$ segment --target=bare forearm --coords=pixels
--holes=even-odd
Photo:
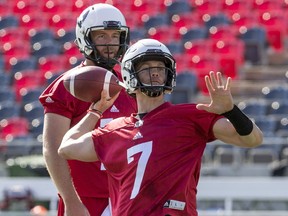
[[[57,150],[56,151],[56,152],[52,154],[48,151],[44,152],[44,157],[49,174],[59,193],[65,201],[72,200],[79,200],[78,196],[75,191],[71,178],[69,169],[67,161],[59,156],[58,157]]]
[[[88,113],[83,119],[66,133],[64,137],[58,150],[58,154],[62,157],[66,159],[71,159],[78,160],[86,162],[92,162],[98,160],[98,158],[95,151],[93,142],[91,134],[93,129],[94,129],[99,117],[94,115],[90,113]]]
[[[58,155],[58,149],[62,139],[64,135],[69,128],[71,123],[71,120],[63,116],[51,113],[47,113],[44,117],[43,142],[43,153],[46,165],[51,178],[55,185],[58,191],[66,204],[70,200],[74,200],[79,203],[80,201],[78,197],[74,188],[70,174],[70,169],[69,169],[67,161]]]
[[[239,135],[239,134],[228,120],[223,118],[223,119],[218,120],[215,124],[213,129],[215,137],[220,140],[226,143],[232,144],[236,146],[243,147],[249,147],[247,148],[255,147],[261,144],[263,139],[263,136],[261,131],[253,122],[253,129],[250,134],[246,135]]]
[[[262,143],[263,141],[263,135],[260,129],[254,124],[253,123],[253,128],[252,132],[249,135],[245,136],[239,136],[240,141],[245,144],[246,142],[246,146],[244,147],[256,147]]]
[[[99,117],[94,115],[91,113],[87,113],[87,115],[82,118],[80,122],[79,122],[66,133],[63,138],[62,143],[65,142],[70,139],[75,140],[87,133],[92,131],[95,127],[95,126],[99,119]]]

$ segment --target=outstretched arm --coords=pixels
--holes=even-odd
[[[215,73],[211,71],[209,75],[205,76],[205,80],[209,93],[211,99],[210,104],[198,104],[197,108],[201,110],[205,110],[208,112],[217,114],[225,116],[227,118],[220,119],[214,124],[213,129],[214,134],[216,138],[224,142],[242,147],[256,147],[262,143],[263,136],[261,131],[254,122],[253,122],[243,113],[239,109],[235,104],[234,106],[233,100],[230,89],[231,85],[231,79],[229,76],[225,84],[223,82],[222,77],[220,72]]]

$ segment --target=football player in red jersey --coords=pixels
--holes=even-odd
[[[261,130],[234,104],[230,89],[231,78],[223,81],[220,72],[211,72],[205,78],[211,100],[210,104],[180,104],[174,105],[164,100],[164,94],[172,91],[176,81],[175,61],[166,46],[157,40],[149,39],[143,39],[131,46],[123,57],[121,71],[123,80],[129,94],[136,94],[138,112],[127,117],[115,119],[103,128],[94,129],[95,124],[102,118],[98,111],[102,112],[113,103],[116,97],[109,99],[103,90],[101,100],[93,104],[92,108],[82,120],[65,134],[59,149],[59,153],[63,158],[85,161],[94,161],[100,160],[104,165],[107,171],[109,181],[112,211],[113,216],[132,216],[197,215],[196,198],[197,186],[200,176],[201,158],[207,143],[216,139],[241,147],[256,147],[262,143],[263,136]]]
[[[65,133],[81,119],[86,113],[91,103],[83,102],[73,97],[65,88],[63,84],[63,77],[66,73],[70,73],[70,70],[57,78],[40,96],[40,101],[45,109],[43,139],[43,153],[50,176],[58,190],[60,199],[58,209],[58,216],[91,216],[110,215],[108,205],[108,190],[107,175],[99,161],[94,163],[87,163],[74,160],[65,160],[58,155],[57,151]],[[121,79],[121,73],[113,70],[114,67],[123,56],[129,45],[129,29],[126,25],[125,19],[122,13],[112,5],[99,3],[91,6],[85,9],[80,15],[77,20],[76,29],[76,42],[81,53],[85,56],[85,60],[78,66],[71,70],[77,70],[77,68],[92,65],[103,67],[111,71]],[[126,116],[137,110],[136,101],[123,90],[115,102],[103,113],[103,117],[97,124],[97,126],[102,126],[113,119],[122,116]]]

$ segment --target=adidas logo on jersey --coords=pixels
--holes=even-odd
[[[119,112],[118,108],[114,105],[113,105],[110,110],[110,112]]]
[[[51,97],[47,97],[45,100],[46,103],[54,103],[54,102]]]
[[[137,132],[133,139],[134,140],[136,140],[144,137],[142,135],[140,132]]]

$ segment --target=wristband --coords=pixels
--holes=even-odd
[[[89,108],[91,109],[89,109],[86,111],[95,115],[100,119],[101,118],[103,113],[101,111],[94,109]]]
[[[252,132],[253,128],[253,122],[238,108],[235,104],[233,108],[233,109],[229,111],[222,114],[221,115],[225,116],[232,124],[239,135],[243,136],[248,135]]]

